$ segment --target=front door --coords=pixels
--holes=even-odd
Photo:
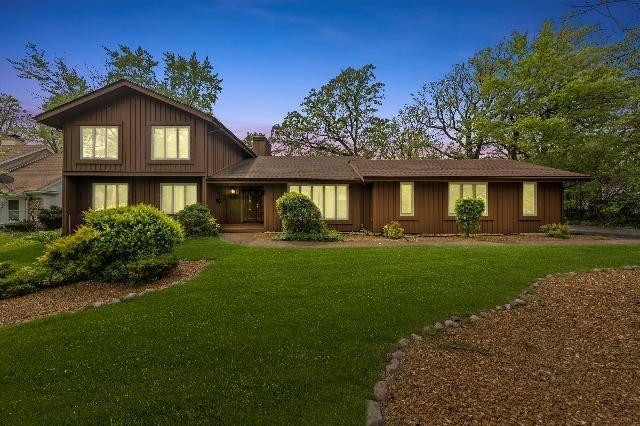
[[[263,191],[259,189],[242,189],[242,223],[263,223]]]

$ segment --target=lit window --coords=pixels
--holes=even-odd
[[[20,218],[19,200],[8,200],[8,220],[11,221],[18,221]]]
[[[455,216],[455,205],[458,199],[471,198],[476,198],[484,200],[485,206],[483,216],[488,216],[488,208],[487,185],[486,183],[449,183],[448,210],[448,214],[451,216]]]
[[[405,216],[410,216],[414,214],[414,186],[413,182],[400,182],[400,215]]]
[[[100,159],[113,160],[118,159],[118,127],[83,126],[82,125],[81,130],[82,145],[81,154],[81,159]]]
[[[523,182],[523,216],[537,216],[537,182]]]
[[[98,210],[119,207],[123,207],[128,205],[128,184],[124,183],[93,183],[93,209]]]
[[[303,185],[291,184],[289,187],[289,192],[296,192],[301,193],[310,197],[319,209],[324,220],[346,220],[349,218],[348,209],[348,185]]]
[[[197,184],[193,183],[189,183],[185,184],[161,184],[161,209],[168,214],[174,214],[182,210],[187,206],[197,203]]]
[[[187,126],[152,126],[152,143],[151,156],[154,160],[177,159],[190,159],[190,128]]]

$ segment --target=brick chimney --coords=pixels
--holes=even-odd
[[[271,145],[266,136],[262,135],[252,135],[252,148],[255,153],[259,156],[271,156]]]

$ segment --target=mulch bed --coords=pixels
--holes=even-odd
[[[551,278],[540,286],[536,294],[525,296],[528,305],[518,309],[498,311],[479,321],[457,328],[452,328],[408,346],[396,374],[385,373],[390,387],[382,409],[386,424],[437,424],[452,423],[531,424],[535,423],[570,424],[637,424],[640,411],[640,270],[614,270]]]
[[[109,303],[122,298],[131,293],[139,293],[152,290],[158,290],[182,283],[196,276],[206,267],[212,263],[208,261],[202,260],[198,261],[181,261],[176,269],[164,278],[138,286],[132,286],[124,284],[87,281],[42,290],[37,292],[14,298],[0,300],[0,325],[14,324],[29,321],[37,318],[62,312],[80,310],[99,302]]]

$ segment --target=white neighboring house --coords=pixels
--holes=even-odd
[[[48,208],[52,206],[62,207],[62,155],[53,153],[48,147],[41,145],[26,145],[18,137],[0,140],[0,171],[7,174],[11,178],[7,179],[0,178],[0,224],[5,224],[11,221],[24,220],[31,216],[37,215],[37,210],[41,208]]]

